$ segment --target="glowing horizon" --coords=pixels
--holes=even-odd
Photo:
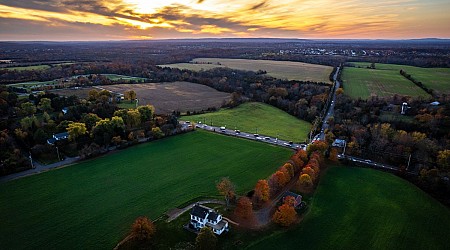
[[[102,40],[159,39],[190,38],[294,38],[317,39],[401,39],[424,38],[450,38],[450,3],[446,0],[433,0],[425,2],[418,0],[380,0],[375,3],[367,0],[343,0],[338,2],[330,0],[287,0],[283,1],[267,0],[226,0],[80,0],[38,0],[34,1],[24,0],[0,0],[0,40],[51,40],[55,41]]]

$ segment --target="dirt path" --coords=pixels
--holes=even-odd
[[[177,208],[170,210],[165,214],[169,216],[169,218],[165,221],[170,222],[177,218],[184,213],[189,210],[196,204],[206,204],[210,203],[217,204],[225,205],[225,202],[221,200],[202,200],[204,201],[199,201],[191,204],[181,209]]]

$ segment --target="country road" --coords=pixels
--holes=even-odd
[[[291,141],[287,141],[276,138],[263,135],[259,134],[250,133],[238,130],[227,129],[224,127],[217,127],[199,123],[195,125],[195,128],[226,135],[238,137],[262,142],[294,149],[301,149],[306,150],[306,144],[299,143],[295,143]],[[180,121],[180,124],[184,130],[194,127],[193,126],[190,121]]]

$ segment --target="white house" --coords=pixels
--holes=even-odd
[[[229,230],[228,222],[223,220],[222,215],[218,213],[214,210],[210,208],[196,204],[192,209],[190,213],[191,217],[189,226],[194,229],[198,230],[206,226],[212,229],[215,234],[220,235],[224,232]]]
[[[68,132],[64,132],[62,133],[54,134],[52,138],[48,139],[47,142],[49,144],[53,144],[57,141],[64,140],[69,138],[69,136]]]

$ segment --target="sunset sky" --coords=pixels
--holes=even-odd
[[[0,40],[117,40],[140,39],[191,38],[227,37],[269,37],[292,38],[341,38],[396,39],[433,37],[450,38],[450,0],[337,0],[207,0],[56,0],[0,0]]]

